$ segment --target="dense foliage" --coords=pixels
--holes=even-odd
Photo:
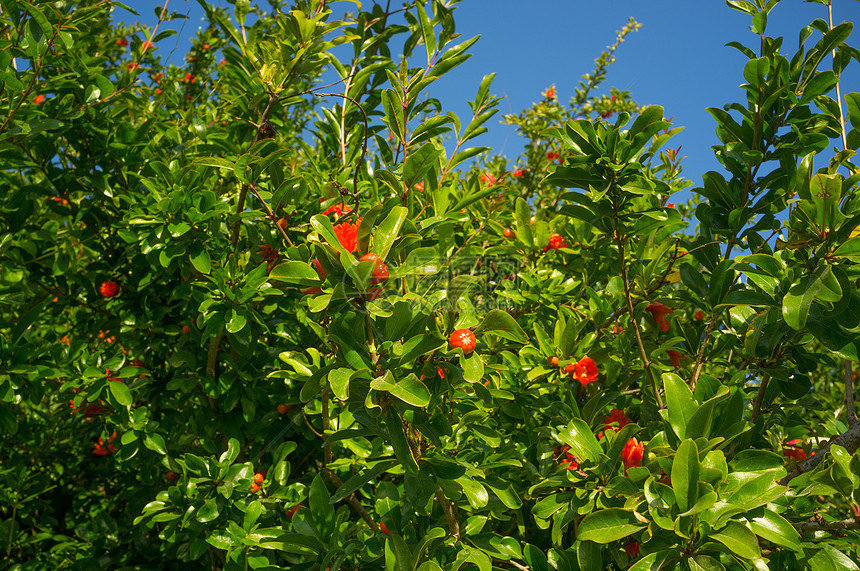
[[[752,18],[750,45],[730,44],[747,57],[740,101],[712,109],[722,170],[688,182],[671,138],[677,131],[658,106],[640,107],[627,92],[602,87],[617,48],[639,25],[631,19],[564,104],[552,86],[529,110],[503,118],[527,139],[523,155],[510,160],[474,143],[498,110],[489,74],[470,103],[472,117],[459,118],[434,96],[434,81],[468,58],[477,41],[455,33],[455,0],[412,0],[394,10],[387,2],[329,6],[325,0],[271,1],[266,9],[235,0],[231,13],[204,3],[210,25],[198,33],[182,65],[168,64],[171,31],[115,24],[121,3],[108,0],[0,0],[0,431],[0,567],[19,569],[481,569],[859,569],[860,437],[852,389],[860,342],[860,170],[850,161],[860,144],[860,94],[839,92],[839,78],[860,56],[847,42],[853,25],[820,18],[801,30],[797,50],[766,34],[767,17],[779,0],[729,1]],[[670,196],[692,185],[693,200],[674,206]],[[179,17],[161,9],[161,22]]]

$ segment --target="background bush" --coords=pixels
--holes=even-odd
[[[751,16],[755,47],[731,44],[747,56],[741,100],[709,111],[717,123],[719,171],[687,182],[662,107],[639,107],[629,92],[600,87],[619,44],[638,24],[628,21],[566,104],[548,90],[532,108],[502,118],[528,139],[523,155],[510,160],[474,143],[498,110],[489,74],[470,103],[472,117],[457,117],[433,96],[433,81],[467,59],[477,40],[456,34],[454,3],[416,0],[395,11],[374,2],[337,15],[323,1],[271,2],[267,9],[236,1],[232,13],[204,4],[210,25],[198,33],[182,66],[165,64],[158,44],[172,33],[111,23],[112,1],[0,1],[0,197],[0,426],[3,430],[0,523],[3,569],[264,568],[319,569],[858,569],[859,433],[852,388],[860,338],[860,171],[851,161],[860,143],[860,94],[839,92],[839,77],[860,52],[846,43],[853,25],[817,20],[801,31],[797,50],[766,34],[767,15],[779,2],[728,2]],[[672,205],[671,195],[695,184],[690,202]],[[449,340],[464,328],[474,333],[476,347]],[[333,69],[341,81],[320,87],[324,71]],[[352,47],[349,57],[334,57],[335,46]]]

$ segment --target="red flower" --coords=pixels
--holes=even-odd
[[[647,305],[647,310],[650,311],[654,320],[657,324],[662,332],[667,332],[669,328],[669,323],[666,317],[666,314],[673,313],[674,310],[658,302]]]
[[[577,379],[584,386],[591,382],[596,381],[599,373],[596,363],[589,356],[584,356],[581,360],[573,364],[573,370],[570,374],[571,378]],[[569,365],[566,370],[569,370]]]
[[[355,252],[357,248],[357,233],[361,223],[362,219],[358,219],[355,224],[348,222],[344,222],[333,227],[335,233],[339,241],[343,248],[350,252]]]
[[[210,48],[209,44],[203,44],[202,49],[207,50]]]
[[[785,457],[794,459],[798,463],[806,460],[807,458],[805,451],[797,446],[802,445],[802,440],[798,439],[793,439],[785,443],[786,447],[783,448],[783,454]]]
[[[575,457],[570,452],[566,452],[566,457],[560,461],[560,465],[564,468],[571,470],[578,470],[579,467]]]
[[[142,45],[141,53],[145,52],[148,49],[153,47],[153,45],[151,41],[145,41]]]
[[[107,297],[113,297],[119,293],[119,286],[113,281],[105,281],[100,285],[99,290],[102,296]]]
[[[545,92],[545,97],[548,99],[554,99],[556,95],[556,93],[554,87],[549,87]]]
[[[418,191],[424,191],[424,182],[422,181],[419,182],[415,184],[415,189]]]
[[[155,91],[156,95],[158,95],[162,93],[162,90],[160,88],[156,88]]]
[[[227,64],[226,59],[222,59],[221,61],[220,59],[219,65],[224,66]]]
[[[131,72],[139,67],[139,64],[136,62],[129,62],[126,66],[127,71]]]
[[[556,233],[552,233],[549,239],[549,243],[544,247],[543,252],[546,252],[551,249],[557,250],[558,249],[567,247],[563,237]]]
[[[674,368],[679,369],[681,365],[680,360],[683,356],[680,352],[673,350],[668,350],[667,353]]]
[[[297,510],[301,507],[305,507],[303,503],[299,503],[287,509],[286,514],[286,516],[290,519],[292,519]]]
[[[624,546],[624,549],[628,557],[628,559],[637,557],[639,554],[640,546],[640,542],[634,541]]]
[[[644,454],[644,445],[635,438],[629,439],[622,452],[622,459],[626,473],[629,468],[640,466],[642,465]]]
[[[630,423],[630,421],[626,416],[624,412],[618,409],[612,409],[611,413],[605,417],[603,424],[606,430],[612,430],[617,432]]]
[[[696,320],[701,321],[704,319],[704,315],[702,311],[700,310],[696,310],[694,315]]]
[[[99,437],[98,443],[94,445],[93,454],[101,456],[107,455],[111,454],[117,450],[115,446],[110,443],[116,438],[116,433],[115,430],[109,438],[106,445],[102,438],[103,437]]]
[[[343,213],[348,213],[353,209],[350,205],[340,202],[338,202],[328,208],[321,213],[324,215],[328,215],[334,212],[338,217]],[[321,198],[321,202],[325,201]]]
[[[548,151],[546,155],[547,159],[552,160],[559,160],[560,163],[560,154],[552,151]]]
[[[490,187],[494,185],[497,181],[496,177],[492,174],[488,173],[482,173],[480,178],[484,182]]]
[[[517,169],[512,172],[512,177],[516,178],[520,178],[524,176],[525,172],[525,171],[521,169]]]
[[[380,530],[385,534],[391,535],[391,533],[388,529],[384,522],[380,522]]]
[[[185,74],[184,81],[191,83],[194,83],[196,79],[196,76],[191,74],[192,73]]]
[[[128,40],[125,38],[121,38],[116,41],[117,46],[118,45],[124,47],[128,46],[129,44]]]

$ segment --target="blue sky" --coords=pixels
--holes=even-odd
[[[431,94],[466,121],[470,113],[466,101],[473,99],[483,75],[497,73],[491,92],[505,97],[500,106],[500,113],[517,113],[539,99],[543,90],[555,83],[559,100],[566,103],[581,75],[592,70],[594,60],[631,16],[643,25],[616,51],[618,61],[610,67],[604,89],[607,93],[610,86],[629,91],[639,104],[661,104],[676,126],[686,127],[669,145],[683,148],[685,175],[699,187],[702,173],[708,170],[722,170],[709,146],[716,144],[715,123],[705,108],[743,100],[744,92],[737,87],[744,82],[742,72],[746,57],[724,44],[736,40],[757,50],[758,37],[749,31],[750,18],[717,0],[615,0],[608,2],[557,0],[528,3],[521,0],[462,0],[454,14],[458,32],[466,38],[481,34],[481,40],[471,48],[472,58],[432,86]],[[767,35],[785,37],[782,51],[790,56],[796,48],[799,29],[816,18],[827,18],[826,6],[794,0],[782,0],[768,19]],[[203,12],[195,0],[170,0],[168,9],[189,15],[181,34],[164,41],[162,56],[177,44],[174,60],[179,63],[193,35],[202,24]],[[493,119],[488,124],[489,132],[477,141],[514,159],[523,146],[514,129]],[[856,0],[834,0],[834,24],[844,21],[860,22],[860,3]],[[153,0],[125,0],[140,13],[139,22],[151,26],[155,24]],[[843,72],[843,93],[860,90],[860,65],[855,61]],[[139,18],[118,8],[114,18],[131,23]],[[332,3],[335,14],[355,8],[349,1]],[[860,32],[855,30],[848,42],[858,47]],[[424,64],[422,48],[415,51],[416,65]],[[180,28],[182,20],[162,24]],[[807,43],[808,48],[819,36],[814,34]],[[218,0],[212,3],[227,6],[226,0]]]

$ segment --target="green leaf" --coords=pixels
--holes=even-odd
[[[857,236],[846,241],[834,251],[834,256],[844,258],[856,263],[860,263],[860,236]]]
[[[702,438],[710,438],[713,424],[715,408],[717,404],[728,398],[732,392],[725,386],[720,386],[718,393],[698,407],[688,420],[685,432],[685,437],[693,439]]]
[[[570,447],[572,453],[581,460],[586,460],[592,462],[597,462],[602,453],[602,448],[590,428],[583,419],[575,418],[570,421],[565,430],[559,431],[559,438]]]
[[[147,448],[156,452],[162,455],[166,455],[167,451],[163,437],[159,434],[155,433],[145,435],[144,444]]]
[[[221,508],[216,498],[213,497],[208,499],[197,513],[196,519],[203,524],[214,520],[219,516]]]
[[[454,480],[462,487],[463,491],[466,496],[469,503],[474,509],[480,509],[485,507],[488,503],[489,499],[489,495],[483,485],[466,475]]]
[[[269,279],[282,281],[291,284],[304,286],[315,285],[320,282],[320,276],[314,268],[305,262],[299,261],[290,261],[276,266],[269,272]]]
[[[406,471],[412,475],[417,475],[419,468],[408,443],[404,432],[402,420],[393,406],[389,406],[387,412],[386,425],[395,455]]]
[[[371,468],[365,470],[353,476],[344,483],[330,499],[330,503],[334,504],[342,500],[368,483],[375,480],[381,474],[397,464],[397,460],[387,460],[378,462]]]
[[[378,255],[384,261],[387,257],[391,247],[399,235],[402,225],[406,218],[408,212],[407,208],[400,206],[395,206],[381,224],[376,228],[374,232],[372,252]]]
[[[230,170],[234,170],[234,163],[225,159],[214,157],[204,157],[196,159],[192,162],[192,167],[199,166],[210,166],[222,169]]]
[[[418,407],[425,407],[429,404],[431,396],[430,392],[426,385],[413,373],[411,373],[388,390],[389,393],[410,405]]]
[[[742,524],[733,520],[728,523],[723,529],[716,533],[712,534],[708,537],[721,543],[738,556],[748,559],[758,559],[761,555],[758,542],[754,533],[748,528]]]
[[[693,439],[686,439],[679,446],[672,463],[671,476],[672,486],[678,507],[681,512],[686,512],[695,505],[698,495],[699,469],[698,449]]]
[[[489,332],[504,338],[523,344],[528,342],[528,337],[513,317],[503,310],[493,309],[487,313],[481,325],[476,329],[475,333],[485,332]]]
[[[310,223],[314,230],[318,232],[323,239],[327,243],[341,253],[350,254],[340,243],[335,233],[329,217],[319,214],[311,217]]]
[[[233,308],[230,313],[230,316],[226,323],[226,328],[229,333],[237,333],[243,329],[247,323],[247,319],[243,312],[238,312]]]
[[[408,546],[402,537],[393,534],[386,537],[384,550],[385,556],[385,567],[386,571],[412,571],[414,568],[414,558]]]
[[[133,401],[131,393],[128,387],[124,382],[118,381],[108,381],[108,386],[112,395],[121,406],[130,406]]]
[[[484,482],[495,494],[504,505],[508,508],[514,510],[521,508],[523,504],[512,483],[499,480],[495,480],[485,479]]]
[[[428,142],[410,153],[407,157],[403,173],[403,178],[407,188],[411,188],[423,179],[425,175],[434,165],[439,157],[442,153],[442,149],[437,147],[433,142]]]
[[[191,245],[189,254],[191,262],[195,269],[202,274],[209,274],[211,270],[211,260],[208,252],[204,245],[197,243]]]
[[[760,537],[766,540],[781,546],[786,547],[794,551],[800,551],[800,536],[796,529],[782,516],[768,508],[764,508],[763,515],[756,517],[751,517],[749,521],[753,532]]]
[[[813,274],[805,277],[795,282],[783,298],[782,313],[784,320],[792,329],[799,330],[805,326],[811,304],[821,288],[822,284],[818,279],[817,275]]]
[[[698,408],[698,404],[686,383],[676,373],[666,373],[661,377],[663,378],[667,409],[668,421],[673,430],[677,435],[679,439],[685,439],[687,426],[690,419]]]
[[[325,537],[333,530],[335,518],[335,510],[332,505],[330,495],[320,473],[317,473],[310,486],[308,499],[311,516],[317,528],[322,536]]]
[[[463,369],[463,378],[468,382],[472,383],[481,381],[484,374],[484,368],[483,361],[480,354],[474,352],[460,357],[460,364]]]
[[[628,536],[642,529],[646,526],[637,520],[631,510],[616,508],[594,511],[587,515],[579,525],[577,539],[584,541],[591,541],[601,544],[613,542]]]

